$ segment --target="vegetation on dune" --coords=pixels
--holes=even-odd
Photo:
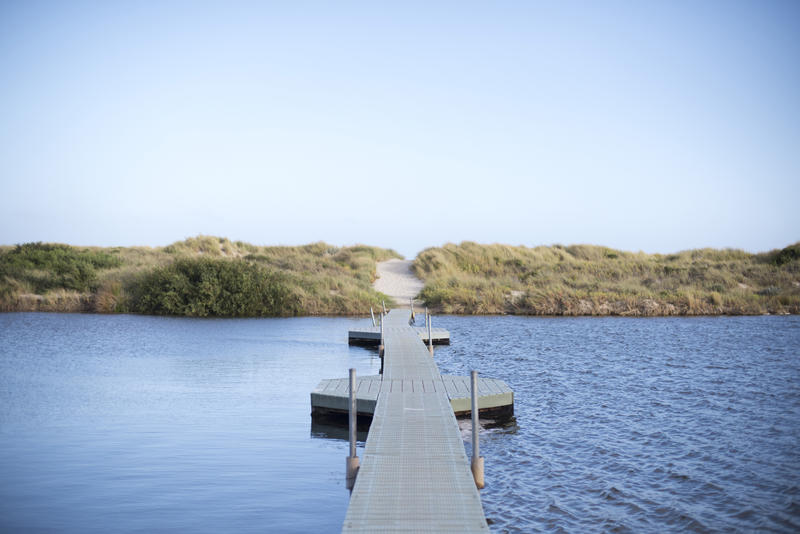
[[[131,300],[131,308],[143,313],[164,315],[207,316],[270,316],[295,315],[299,310],[289,298],[288,281],[286,275],[243,260],[228,260],[205,258],[180,258],[171,263],[148,272],[133,286],[134,290]]]
[[[426,282],[421,297],[427,305],[446,313],[484,314],[505,313],[536,315],[628,315],[639,316],[672,315],[800,313],[800,243],[767,253],[753,254],[739,250],[698,249],[668,255],[625,252],[604,247],[584,245],[565,246],[557,245],[532,248],[464,242],[427,249],[418,255],[413,265],[414,272]]]
[[[371,284],[375,277],[376,262],[399,256],[395,251],[359,245],[341,248],[322,243],[293,247],[266,247],[209,236],[198,236],[160,248],[137,247],[83,248],[57,244],[32,243],[13,247],[0,247],[0,309],[7,311],[56,311],[117,312],[196,316],[277,316],[343,314],[358,314],[388,298],[372,289]]]
[[[101,248],[35,243],[0,248],[0,311],[124,312],[195,316],[275,316],[359,314],[389,298],[371,289],[377,262],[399,256],[395,251],[366,246],[336,247],[323,243],[292,247],[264,247],[218,237],[198,236],[162,248],[136,247]],[[698,249],[668,255],[625,252],[604,247],[584,245],[527,248],[466,242],[422,251],[412,267],[425,284],[421,297],[427,305],[442,312],[477,314],[509,313],[537,315],[672,315],[800,313],[800,243],[766,253],[753,254],[738,250]]]
[[[31,243],[17,246],[0,255],[0,278],[14,280],[31,288],[34,292],[39,293],[54,289],[62,289],[78,291],[90,291],[96,286],[98,270],[120,266],[119,258],[102,251],[76,248],[58,244]]]

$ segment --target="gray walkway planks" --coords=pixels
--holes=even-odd
[[[312,410],[317,407],[321,407],[325,409],[345,413],[349,411],[349,378],[341,379],[324,379],[311,394]],[[370,415],[374,413],[381,384],[381,375],[357,377],[357,386],[356,390],[357,400],[357,410],[358,414]]]
[[[452,408],[457,416],[468,414],[471,409],[470,376],[447,375],[438,380],[410,380],[412,391],[434,392],[444,387]],[[349,378],[323,379],[311,393],[312,415],[316,413],[347,413],[349,409]],[[490,378],[478,377],[479,410],[490,417],[509,412],[513,413],[514,395],[512,390],[504,381]],[[357,410],[360,415],[373,415],[381,385],[381,375],[363,376],[357,378]],[[410,381],[403,381],[404,388]]]
[[[373,419],[343,527],[343,532],[487,532],[488,528],[450,401],[436,365],[414,328],[408,326],[409,311],[394,310],[385,318],[384,331],[385,342],[384,371]]]

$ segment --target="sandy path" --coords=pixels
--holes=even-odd
[[[403,307],[409,307],[411,299],[417,296],[424,286],[424,283],[413,274],[411,270],[412,261],[408,260],[391,259],[377,264],[377,272],[378,278],[373,285],[375,289],[393,298],[398,306]]]

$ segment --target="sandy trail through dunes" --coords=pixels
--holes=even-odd
[[[398,306],[405,308],[410,307],[410,300],[418,295],[424,286],[424,283],[413,274],[411,270],[412,260],[406,260],[392,259],[377,264],[377,272],[378,278],[373,285],[375,289],[393,298]]]

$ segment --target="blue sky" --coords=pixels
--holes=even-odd
[[[800,240],[800,2],[400,2],[396,3],[230,2],[4,2],[0,4],[0,244],[47,240],[82,245],[163,245],[198,234],[220,235],[257,244],[302,244],[320,240],[339,245],[362,243],[393,247],[410,258],[425,247],[466,240],[530,245],[588,243],[663,253],[706,246],[764,251]]]

